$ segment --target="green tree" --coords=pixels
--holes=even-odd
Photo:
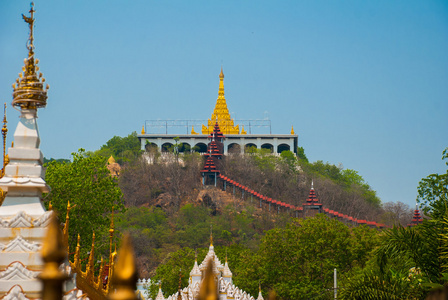
[[[425,213],[430,214],[434,217],[441,219],[440,218],[445,215],[447,209],[446,208],[448,201],[448,168],[445,174],[431,174],[425,178],[420,181],[418,187],[418,195],[417,200],[425,206],[423,209]],[[443,150],[442,156],[442,160],[448,159],[448,147]],[[444,163],[448,166],[448,161]]]
[[[73,207],[70,214],[69,238],[71,251],[75,249],[78,233],[81,237],[81,247],[83,256],[90,250],[92,239],[92,233],[95,232],[97,237],[95,243],[98,248],[104,249],[108,248],[107,232],[110,224],[110,217],[113,210],[118,212],[123,210],[124,206],[122,202],[122,194],[115,179],[111,177],[108,169],[106,159],[99,156],[87,156],[84,149],[80,149],[77,153],[72,153],[73,161],[69,163],[65,162],[51,161],[46,166],[46,181],[51,188],[51,192],[45,196],[47,203],[51,201],[54,209],[59,212],[61,221],[65,222],[66,209],[68,201]]]
[[[309,161],[305,153],[305,151],[303,147],[298,147],[297,150],[297,155],[300,160],[301,161],[306,163],[310,162]]]
[[[447,283],[448,259],[448,237],[447,182],[448,174],[432,174],[420,181],[418,188],[419,195],[417,200],[426,205],[425,210],[432,219],[424,219],[422,224],[412,227],[393,226],[393,228],[384,230],[381,239],[379,247],[375,251],[371,265],[348,280],[341,292],[341,299],[424,299],[429,288],[440,287]],[[443,151],[442,159],[448,158],[448,148]]]
[[[332,293],[333,275],[334,268],[338,269],[342,274],[351,270],[355,264],[362,264],[366,261],[369,254],[375,245],[376,231],[369,229],[365,229],[353,233],[348,226],[334,219],[330,219],[319,213],[316,217],[292,222],[284,228],[278,228],[268,231],[263,239],[257,254],[249,264],[258,267],[249,269],[253,274],[244,274],[242,288],[247,288],[252,293],[256,292],[253,282],[261,281],[263,288],[267,290],[274,289],[282,299],[328,299]]]
[[[116,160],[119,164],[123,164],[124,162],[128,162],[136,160],[142,152],[140,143],[137,137],[137,133],[135,131],[125,137],[115,136],[106,142],[99,150],[95,151],[95,154],[108,158],[112,155]]]

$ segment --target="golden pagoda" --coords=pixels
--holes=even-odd
[[[213,132],[214,126],[217,121],[222,133],[227,134],[240,134],[239,125],[234,126],[234,120],[230,116],[229,111],[227,107],[226,100],[224,94],[224,76],[223,71],[221,66],[221,72],[219,76],[220,79],[218,96],[216,104],[213,112],[210,119],[208,119],[208,126],[202,125],[202,134],[209,134]]]

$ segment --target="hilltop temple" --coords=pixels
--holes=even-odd
[[[144,125],[141,132],[138,136],[143,151],[149,144],[157,148],[159,152],[168,152],[174,145],[174,138],[179,138],[178,142],[184,146],[179,149],[180,153],[185,149],[193,149],[198,152],[205,153],[207,149],[208,139],[208,135],[212,133],[216,122],[218,123],[222,133],[226,135],[226,139],[224,142],[224,154],[233,153],[246,153],[250,148],[267,149],[274,153],[279,154],[283,151],[288,150],[297,153],[298,141],[298,136],[292,127],[290,134],[255,134],[247,133],[243,126],[238,125],[230,115],[224,93],[224,74],[222,68],[219,77],[219,86],[218,97],[212,114],[206,125],[203,124],[201,134],[196,133],[192,124],[190,134],[168,134],[170,133],[161,134],[147,133]]]

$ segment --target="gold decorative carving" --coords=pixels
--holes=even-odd
[[[48,228],[46,237],[43,241],[42,250],[41,252],[44,263],[43,271],[38,277],[43,283],[42,300],[58,300],[62,299],[63,293],[63,282],[68,279],[67,275],[59,269],[60,264],[62,263],[67,256],[63,241],[63,236],[59,226],[56,214],[53,213]]]
[[[118,254],[114,272],[112,279],[112,283],[114,287],[114,292],[109,293],[109,300],[137,300],[136,285],[138,278],[137,268],[134,253],[129,234],[126,234],[122,241],[122,245],[120,249]]]

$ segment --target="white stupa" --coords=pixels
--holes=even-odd
[[[37,123],[37,109],[46,105],[48,85],[44,89],[44,81],[37,65],[39,61],[35,58],[33,40],[34,10],[32,4],[29,17],[23,16],[24,20],[29,24],[30,34],[27,46],[29,52],[19,77],[14,85],[13,100],[12,105],[20,111],[20,118],[14,134],[14,146],[8,149],[10,163],[6,166],[4,177],[0,179],[0,188],[7,194],[0,208],[0,299],[34,299],[40,297],[41,283],[36,277],[41,271],[43,264],[40,255],[40,247],[52,212],[47,212],[42,203],[42,193],[50,191],[44,180],[43,156],[39,148],[40,141]]]

